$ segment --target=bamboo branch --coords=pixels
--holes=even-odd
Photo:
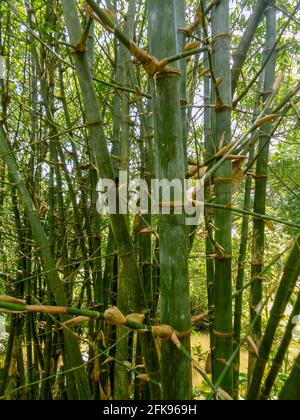
[[[243,92],[233,101],[233,108],[237,108],[236,107],[241,100],[245,97],[251,88],[264,70],[272,56],[278,45],[285,32],[293,18],[299,9],[300,1],[299,1],[293,11],[287,22],[285,24],[276,40],[269,52],[261,68],[254,77]]]

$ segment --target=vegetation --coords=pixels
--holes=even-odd
[[[300,400],[298,320],[300,316],[300,165],[299,48],[300,4],[299,0],[211,0],[49,0],[0,1],[0,399],[7,400],[238,400]],[[142,198],[141,189],[156,180],[172,184],[167,196],[164,186]],[[115,211],[100,212],[102,200],[116,194]],[[175,188],[189,181],[188,194]],[[191,210],[202,210],[195,224]]]

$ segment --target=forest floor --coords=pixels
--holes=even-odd
[[[205,331],[200,331],[202,332],[193,333],[191,337],[191,343],[192,351],[194,359],[198,362],[203,369],[205,369],[205,365],[207,356],[209,352],[210,346],[210,340],[209,333]],[[247,373],[248,365],[248,353],[245,349],[241,353],[241,373]],[[200,374],[193,368],[193,387],[198,387],[202,385],[203,379]],[[199,352],[198,349],[200,349],[201,354],[206,353],[204,360],[202,358],[198,359]]]
[[[210,345],[210,339],[208,331],[194,332],[191,337],[191,341],[192,353],[194,358],[199,364],[205,370],[206,358],[209,353]],[[288,354],[288,358],[285,359],[285,364],[288,364],[290,366],[284,366],[287,371],[292,365],[299,351],[299,344],[295,343],[290,346]],[[242,374],[246,374],[248,370],[248,352],[246,348],[241,350],[241,366],[240,370]],[[193,386],[196,387],[202,388],[203,384],[203,379],[200,374],[193,368]],[[205,354],[204,360],[201,356],[199,361],[199,354]]]

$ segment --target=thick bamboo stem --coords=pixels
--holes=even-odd
[[[294,289],[300,273],[300,235],[298,235],[293,248],[287,261],[281,281],[270,315],[266,330],[259,348],[259,355],[255,365],[251,381],[248,392],[248,399],[253,400],[258,399],[262,380],[264,373],[270,354],[270,353],[277,328]]]
[[[215,348],[212,361],[213,381],[216,381],[221,374],[233,350],[232,297],[232,277],[231,270],[232,252],[231,233],[232,225],[231,214],[220,208],[215,213],[215,224],[216,228],[215,239],[215,311],[214,324]],[[229,1],[223,0],[215,7],[212,24],[214,45],[215,50],[213,68],[216,79],[223,80],[219,87],[220,98],[216,97],[216,103],[214,109],[215,124],[212,125],[212,135],[219,150],[231,142],[231,89],[230,50],[231,45],[230,34],[230,24]],[[215,173],[215,193],[217,206],[230,206],[232,195],[232,165],[230,161],[226,161]],[[221,386],[229,395],[233,396],[233,370],[231,366],[222,380]]]

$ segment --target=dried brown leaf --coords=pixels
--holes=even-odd
[[[251,336],[247,336],[246,339],[247,342],[253,354],[254,352],[258,358],[259,356],[259,352],[258,348],[256,344],[252,338]]]
[[[138,233],[146,234],[147,233],[151,233],[149,234],[153,233],[153,229],[151,227],[147,227],[143,229]]]
[[[207,374],[211,374],[212,372],[212,358],[211,353],[209,353],[206,359],[205,368],[205,370]]]
[[[63,258],[61,255],[57,260],[55,264],[56,269],[59,269],[63,260]]]
[[[101,365],[103,366],[109,363],[111,363],[115,360],[111,357],[109,357],[106,359],[105,360]]]
[[[183,50],[184,51],[189,51],[197,48],[201,46],[201,41],[192,41],[194,42],[190,42],[186,44]]]
[[[256,122],[256,127],[258,128],[267,123],[273,121],[278,118],[278,115],[276,114],[272,114],[268,115],[264,117],[263,117]]]
[[[104,318],[107,324],[112,325],[118,326],[119,325],[124,325],[126,321],[126,319],[125,317],[119,309],[115,306],[114,306],[107,309],[104,314]]]
[[[145,314],[133,313],[126,316],[126,321],[131,321],[133,322],[142,324],[143,323],[145,318]]]
[[[244,175],[243,164],[243,160],[238,160],[240,161],[235,161],[233,164],[233,170],[232,189],[232,193],[235,194],[239,189],[243,179]]]
[[[176,333],[175,334],[174,330],[171,336],[171,340],[175,345],[179,350],[181,346],[181,343]]]
[[[169,338],[171,337],[173,333],[173,329],[171,326],[167,325],[161,325],[159,326],[153,326],[152,328],[152,332],[154,336],[155,337],[162,338]]]
[[[272,221],[264,219],[264,223],[268,228],[270,231],[274,231],[275,230],[274,225],[272,222]]]
[[[6,295],[4,296],[0,296],[0,302],[4,302],[17,304],[21,304],[25,305],[26,304],[26,300],[19,299]]]
[[[147,374],[140,374],[139,376],[138,374],[136,378],[142,381],[143,382],[149,382],[150,380],[150,376]]]
[[[203,177],[207,171],[208,166],[202,166],[200,167],[196,166],[192,166],[191,168],[190,166],[187,176],[190,178],[199,179],[203,178]]]
[[[217,78],[216,80],[215,87],[217,87],[221,85],[224,80],[224,79],[222,76],[221,78]]]
[[[92,319],[91,318],[83,316],[79,316],[74,318],[73,318],[64,322],[63,325],[66,327],[70,328],[75,327],[75,326],[83,323],[88,322]]]
[[[100,370],[99,359],[96,359],[94,362],[94,364],[92,372],[92,382],[95,386],[96,385],[99,383]]]
[[[233,148],[236,143],[236,140],[234,140],[227,145],[223,147],[222,146],[224,143],[225,138],[225,134],[224,132],[221,138],[220,144],[222,148],[216,153],[214,157],[216,158],[220,158],[222,157]]]
[[[273,90],[276,92],[278,91],[280,87],[284,80],[284,76],[285,78],[284,74],[281,74],[276,80],[273,86]]]

